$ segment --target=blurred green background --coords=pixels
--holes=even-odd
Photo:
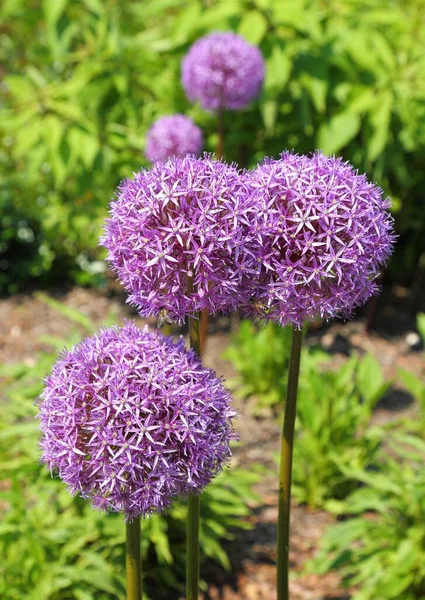
[[[213,30],[232,29],[262,48],[268,70],[262,96],[248,110],[225,114],[226,157],[244,166],[252,166],[265,155],[277,156],[285,147],[304,152],[320,147],[327,153],[339,153],[376,181],[392,199],[400,241],[390,269],[391,279],[410,284],[425,249],[425,208],[423,180],[425,133],[425,4],[423,0],[162,0],[148,1],[87,0],[4,0],[1,9],[0,47],[1,89],[0,162],[0,291],[13,294],[34,279],[38,286],[69,279],[81,284],[99,284],[102,280],[104,267],[97,240],[110,198],[120,180],[145,164],[144,135],[155,118],[167,113],[186,112],[204,129],[207,150],[215,150],[216,118],[186,101],[180,82],[180,62],[192,41]]]

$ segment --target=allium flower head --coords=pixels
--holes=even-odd
[[[338,158],[328,157],[319,152],[307,157],[285,152],[279,160],[268,160],[246,175],[258,208],[258,217],[253,227],[257,233],[263,269],[259,288],[246,312],[275,320],[281,324],[292,323],[300,326],[306,321],[320,317],[329,318],[338,314],[349,315],[353,308],[365,302],[377,289],[375,281],[381,267],[391,255],[394,238],[392,217],[388,214],[389,201],[383,198],[381,189],[370,183],[349,164]]]
[[[205,155],[202,159],[191,156],[171,159],[165,163],[156,163],[151,170],[143,170],[121,184],[117,200],[111,203],[111,218],[107,220],[106,233],[102,242],[109,249],[108,260],[129,294],[129,302],[137,306],[142,316],[157,315],[164,312],[174,321],[183,322],[187,315],[203,309],[213,313],[230,311],[249,298],[247,282],[259,269],[253,247],[250,223],[253,217],[253,201],[247,193],[238,170],[234,167]]]
[[[222,108],[226,109],[237,110],[245,107],[258,95],[261,89],[264,77],[264,62],[261,52],[257,47],[250,44],[240,36],[230,32],[214,32],[200,39],[193,44],[183,61],[182,68],[182,80],[183,86],[190,101],[198,101],[204,109],[215,111]]]
[[[67,483],[72,493],[78,493],[91,500],[95,508],[124,512],[127,518],[159,511],[167,507],[176,495],[200,492],[221,470],[230,457],[229,441],[234,437],[231,420],[235,413],[230,409],[230,396],[214,373],[204,367],[193,351],[185,351],[183,339],[178,342],[147,330],[141,331],[131,322],[121,328],[106,329],[82,342],[61,356],[48,377],[40,400],[39,415],[41,420],[43,459]]]
[[[180,114],[162,117],[155,122],[147,133],[146,150],[146,156],[152,162],[159,160],[164,161],[173,156],[178,156],[182,157],[188,154],[200,155],[203,144],[203,137],[200,128],[196,126],[190,118]]]

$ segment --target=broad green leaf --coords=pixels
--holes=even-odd
[[[319,128],[318,135],[318,146],[327,154],[332,154],[342,149],[356,136],[360,129],[361,122],[358,114],[348,113],[340,113],[331,118],[329,122],[325,123]]]
[[[218,27],[223,29],[228,24],[230,19],[237,17],[245,6],[241,0],[228,0],[225,2],[219,2],[206,6],[204,4],[204,10],[200,20],[200,22],[205,30],[213,29]]]
[[[370,123],[372,127],[372,134],[368,140],[367,149],[368,158],[372,161],[376,160],[382,153],[387,143],[390,129],[391,116],[393,103],[393,96],[390,91],[386,91],[378,96],[376,106],[370,118]]]
[[[267,131],[272,132],[276,122],[278,111],[278,103],[274,100],[269,100],[262,103],[261,110],[263,121]]]
[[[68,3],[68,0],[43,0],[43,10],[47,21],[50,26],[55,25],[59,18],[60,18]]]
[[[358,87],[351,90],[350,99],[348,102],[350,112],[358,113],[361,114],[366,112],[374,106],[376,105],[376,95],[373,89],[367,87],[361,86],[363,87]]]
[[[391,72],[396,66],[396,58],[394,54],[393,50],[390,45],[386,38],[381,34],[375,31],[372,40],[372,47],[374,48],[376,56],[379,57],[379,61],[384,65],[387,71]]]
[[[17,97],[19,100],[24,101],[28,104],[32,104],[35,103],[35,97],[36,91],[33,85],[26,77],[19,75],[10,75],[4,78],[4,82],[7,87],[13,95]]]
[[[421,379],[411,372],[404,369],[399,369],[398,375],[403,384],[412,395],[416,398],[422,403],[425,403],[425,382]]]
[[[268,58],[265,76],[265,81],[264,85],[266,90],[281,90],[287,83],[291,74],[292,62],[287,54],[279,45],[275,44],[273,47],[270,57]]]
[[[255,10],[251,10],[244,15],[239,25],[238,30],[239,35],[240,35],[253,44],[259,44],[262,40],[267,31],[267,23],[266,19],[262,13]]]
[[[370,408],[373,408],[377,402],[384,393],[389,384],[385,382],[385,380],[380,363],[370,354],[368,354],[362,358],[358,366],[357,377],[358,387],[365,401]]]

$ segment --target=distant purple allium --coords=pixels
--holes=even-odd
[[[147,133],[146,152],[147,158],[152,162],[159,160],[164,161],[173,156],[178,156],[182,157],[188,154],[199,155],[203,145],[203,137],[200,128],[196,126],[190,118],[180,114],[169,116],[165,116],[159,119],[155,122]]]
[[[126,323],[124,327],[103,330],[97,335],[86,339],[60,357],[47,378],[40,400],[39,415],[41,420],[43,460],[66,483],[73,494],[79,493],[92,501],[94,508],[125,512],[126,519],[159,511],[167,507],[176,495],[198,494],[221,470],[231,455],[229,443],[234,437],[232,418],[236,415],[230,406],[231,398],[214,372],[204,367],[194,352],[185,350],[183,339],[177,342],[161,335],[139,330],[133,323]]]
[[[290,323],[300,326],[306,321],[320,317],[329,318],[339,314],[348,316],[355,307],[365,302],[377,289],[375,281],[381,267],[390,256],[395,238],[393,231],[393,219],[387,211],[390,201],[383,199],[381,189],[370,183],[349,164],[338,158],[328,157],[319,152],[309,156],[302,156],[284,151],[279,161],[268,159],[253,171],[245,174],[258,208],[257,219],[253,225],[260,243],[263,270],[258,291],[251,299],[246,313],[275,320],[283,325]]]
[[[197,158],[189,155],[183,158],[173,158],[165,163],[156,163],[151,170],[143,170],[121,183],[117,200],[111,203],[111,218],[107,220],[103,244],[109,251],[108,260],[129,295],[128,301],[137,307],[142,316],[157,315],[164,312],[174,321],[182,323],[188,315],[205,308],[212,314],[231,311],[249,298],[250,293],[246,286],[259,270],[250,224],[254,211],[253,201],[247,193],[239,173],[235,167],[209,157]]]
[[[182,68],[182,80],[183,86],[190,101],[194,102],[198,101],[204,109],[214,111],[222,108],[226,109],[237,110],[245,107],[258,95],[261,89],[264,77],[264,62],[261,52],[257,47],[250,44],[240,36],[230,32],[216,32],[203,37],[194,43],[183,61]]]

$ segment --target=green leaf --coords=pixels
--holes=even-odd
[[[424,344],[425,344],[425,313],[419,313],[417,316],[417,328]]]
[[[372,129],[372,134],[368,140],[367,147],[367,152],[369,160],[374,161],[380,156],[383,151],[388,140],[393,102],[393,96],[391,91],[385,91],[378,96],[375,110],[370,118],[370,122]]]
[[[47,22],[49,26],[54,26],[57,22],[61,16],[67,5],[68,0],[43,0],[43,9]]]
[[[264,86],[266,91],[277,90],[275,91],[282,90],[289,80],[292,68],[292,62],[288,54],[278,44],[274,44],[270,56],[267,60]]]
[[[267,31],[267,21],[263,14],[255,10],[251,10],[244,15],[239,25],[238,30],[239,35],[240,35],[253,44],[258,44],[261,42]]]
[[[269,100],[263,102],[261,106],[261,111],[263,119],[264,124],[267,132],[272,132],[274,128],[276,121],[278,113],[278,103],[274,100]]]
[[[84,328],[90,333],[94,331],[95,327],[91,319],[83,314],[79,311],[60,302],[41,292],[34,293],[34,295],[38,300],[46,304],[67,318],[75,323],[80,325]]]
[[[102,4],[101,0],[83,0],[83,3],[92,11],[97,14],[101,14],[104,12],[104,8]]]
[[[33,85],[28,79],[23,76],[17,75],[8,75],[4,80],[8,90],[15,96],[19,99],[31,104],[34,100],[35,89]]]
[[[375,406],[378,401],[383,395],[389,384],[385,380],[380,363],[370,354],[365,355],[359,363],[357,373],[357,382],[359,390],[367,405],[371,409]]]
[[[318,134],[318,146],[322,149],[324,153],[329,154],[335,153],[344,148],[357,134],[359,132],[361,123],[360,118],[357,114],[349,113],[340,113],[331,118],[331,120],[327,123],[323,124],[319,129]]]
[[[411,372],[404,369],[399,369],[398,375],[403,384],[410,393],[423,404],[425,409],[425,382],[421,379]]]

